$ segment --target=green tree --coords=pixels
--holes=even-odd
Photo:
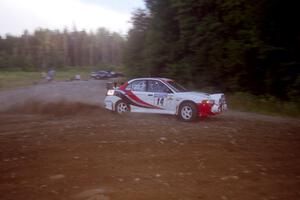
[[[145,10],[139,9],[133,13],[132,20],[133,27],[130,31],[129,29],[127,41],[125,48],[124,63],[128,66],[128,71],[131,76],[135,76],[140,75],[147,76],[151,73],[150,72],[145,66],[144,62],[146,58],[145,56],[146,44],[145,45],[146,37],[146,32],[148,29],[150,17],[148,13]]]
[[[255,94],[269,94],[284,98],[295,95],[299,95],[299,52],[300,48],[299,39],[300,33],[299,28],[296,24],[300,16],[295,2],[285,2],[278,0],[191,0],[145,0],[148,9],[142,13],[147,13],[147,20],[136,12],[133,16],[133,27],[129,32],[126,54],[132,59],[126,62],[128,69],[134,72],[138,75],[167,76],[175,78],[198,87],[214,87],[226,91],[246,91]],[[147,25],[142,29],[138,24],[147,21]]]

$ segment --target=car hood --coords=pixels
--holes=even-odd
[[[195,101],[200,102],[203,100],[209,100],[210,98],[209,94],[208,93],[198,92],[178,92],[180,93],[176,93],[176,95],[177,97],[191,100]]]

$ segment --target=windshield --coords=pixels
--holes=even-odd
[[[167,81],[167,82],[172,88],[174,90],[177,92],[187,92],[187,89],[182,86],[174,81]]]

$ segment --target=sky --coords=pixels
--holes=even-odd
[[[125,35],[131,26],[130,21],[131,15],[134,10],[138,8],[145,8],[143,0],[0,0],[0,35],[5,36],[6,34],[15,35],[21,35],[26,28],[30,33],[37,28],[48,28],[52,30],[58,29],[63,30],[66,26],[69,30],[76,26],[77,30],[95,31],[100,27],[104,27],[111,31],[115,31]]]

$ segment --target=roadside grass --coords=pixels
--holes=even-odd
[[[235,110],[252,112],[269,115],[276,116],[284,116],[295,117],[299,118],[300,116],[300,103],[299,99],[295,99],[294,101],[284,101],[279,99],[272,96],[258,96],[247,93],[241,92],[237,92],[237,93],[226,95],[228,106],[231,109]]]
[[[291,117],[300,118],[300,101],[299,97],[295,97],[290,100],[286,101],[280,99],[270,95],[255,95],[245,92],[237,92],[233,93],[225,93],[226,99],[227,104],[229,109],[240,111],[248,112],[252,112],[262,114],[273,116],[284,116]],[[211,94],[214,93],[220,93],[215,88],[211,87],[205,87],[207,88],[202,88],[200,92],[206,92]],[[195,87],[193,90],[198,91]]]
[[[15,71],[0,71],[0,90],[11,89],[25,86],[37,84],[41,79],[41,73],[39,72],[35,72]]]
[[[58,81],[67,81],[72,79],[76,74],[80,75],[82,80],[88,80],[90,77],[90,73],[94,70],[90,67],[65,67],[56,70],[55,80]]]

